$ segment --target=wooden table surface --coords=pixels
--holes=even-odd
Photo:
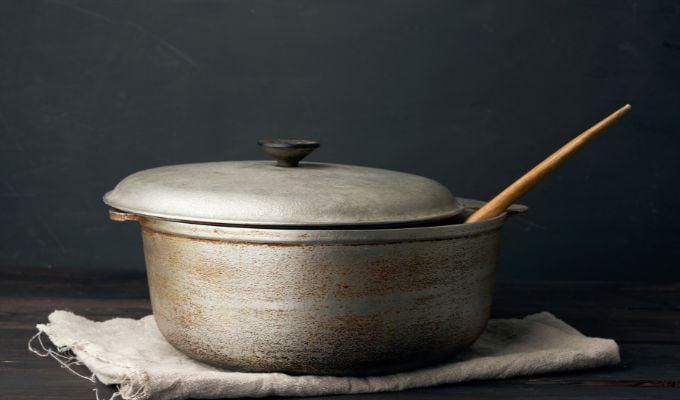
[[[324,398],[361,400],[394,398],[409,399],[581,399],[586,398],[609,399],[680,399],[680,283],[653,284],[601,282],[500,282],[497,288],[493,317],[520,317],[546,309],[587,335],[615,339],[621,346],[622,363],[618,366],[584,371],[551,374],[494,381],[480,381],[393,393],[328,397]],[[94,399],[93,385],[61,368],[52,359],[35,356],[27,350],[27,341],[36,332],[34,324],[46,321],[49,313],[56,309],[66,309],[96,320],[123,317],[139,318],[151,313],[145,276],[140,274],[87,275],[83,273],[60,274],[53,272],[0,272],[0,399]],[[100,385],[100,396],[111,394],[111,389]]]

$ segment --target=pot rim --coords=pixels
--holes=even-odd
[[[461,223],[425,226],[402,227],[398,228],[352,229],[300,229],[222,226],[182,222],[141,216],[137,219],[145,232],[156,234],[235,243],[265,243],[299,245],[328,244],[347,244],[398,243],[414,241],[428,241],[445,240],[480,235],[501,229],[508,214],[504,213],[494,218],[474,223],[466,224]],[[465,213],[471,213],[473,209],[466,209]]]

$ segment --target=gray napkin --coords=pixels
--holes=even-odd
[[[106,385],[117,385],[119,395],[124,399],[136,400],[147,399],[222,398],[280,396],[306,396],[393,391],[480,379],[500,379],[514,376],[588,368],[620,363],[619,348],[613,340],[587,337],[546,311],[519,319],[498,319],[489,321],[486,331],[473,345],[449,363],[397,374],[368,377],[292,376],[280,373],[240,373],[216,368],[193,360],[176,350],[165,340],[157,328],[152,315],[139,320],[118,318],[102,322],[95,322],[66,311],[55,311],[48,316],[50,323],[37,325],[39,332],[31,341],[38,340],[41,346],[40,334],[46,334],[58,349],[54,350],[43,346],[37,349],[29,343],[29,349],[42,356],[52,356],[66,367],[82,363],[94,373],[87,379],[94,381],[94,376]]]

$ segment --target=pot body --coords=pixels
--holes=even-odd
[[[393,229],[328,230],[302,230],[225,227],[176,222],[152,218],[140,218],[153,312],[160,331],[173,346],[195,359],[214,365],[242,371],[273,371],[300,374],[360,375],[390,373],[442,361],[474,342],[486,327],[492,299],[503,216],[479,223]]]

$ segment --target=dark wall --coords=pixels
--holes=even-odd
[[[128,173],[159,165],[202,161],[264,158],[254,141],[262,137],[302,137],[319,139],[323,144],[310,160],[356,164],[407,171],[435,178],[460,196],[486,200],[564,142],[628,101],[634,111],[522,200],[533,208],[528,216],[510,221],[505,232],[501,276],[507,279],[680,279],[680,223],[678,179],[680,140],[680,3],[673,1],[285,1],[2,1],[0,8],[0,267],[26,268],[143,270],[143,259],[136,225],[110,222],[100,197]]]

